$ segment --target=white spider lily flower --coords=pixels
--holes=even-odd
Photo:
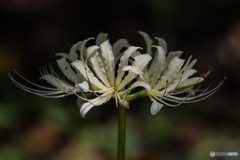
[[[190,103],[197,102],[204,99],[208,97],[217,91],[221,85],[221,84],[209,91],[207,93],[206,90],[199,90],[199,86],[196,90],[195,85],[202,82],[210,72],[209,71],[199,77],[190,78],[193,74],[197,72],[196,70],[192,68],[196,62],[196,60],[194,60],[190,63],[192,56],[190,56],[184,66],[185,60],[179,58],[182,52],[180,51],[170,52],[166,57],[166,42],[160,38],[156,38],[159,46],[154,46],[157,50],[153,60],[149,68],[145,68],[144,73],[145,79],[137,86],[142,86],[147,90],[146,95],[150,97],[152,104],[150,108],[150,114],[154,115],[159,112],[164,105],[174,107],[178,106],[183,103]],[[147,46],[147,54],[152,54],[151,49],[152,41],[147,34],[143,32],[139,32],[144,38],[146,42]],[[202,92],[196,96],[195,92]],[[185,93],[190,93],[185,96],[181,96]],[[176,104],[171,104],[167,102],[173,102]]]
[[[14,69],[14,70],[22,79],[36,87],[41,89],[37,89],[28,87],[18,82],[9,74],[10,78],[15,85],[23,90],[43,97],[54,98],[61,98],[73,94],[83,101],[87,101],[82,105],[78,99],[78,104],[81,107],[80,112],[83,118],[86,114],[93,106],[99,106],[108,101],[112,97],[114,97],[118,108],[118,103],[127,108],[129,108],[128,101],[121,99],[119,92],[125,90],[126,84],[129,87],[130,82],[138,75],[144,80],[143,72],[142,71],[151,59],[152,57],[146,54],[142,55],[134,56],[134,60],[130,67],[128,61],[128,59],[141,47],[129,46],[127,40],[123,39],[118,40],[112,47],[107,39],[107,34],[100,33],[97,37],[96,41],[96,45],[90,46],[87,49],[85,46],[88,41],[95,38],[89,38],[83,41],[80,41],[71,47],[69,54],[61,53],[55,55],[63,57],[59,60],[57,60],[58,65],[64,75],[64,78],[59,77],[52,66],[39,68],[42,77],[39,79],[43,79],[55,87],[55,88],[44,87],[27,80]],[[85,95],[85,93],[90,93],[96,95],[96,98],[92,99],[88,99]],[[115,76],[115,64],[119,61],[118,69]],[[128,47],[124,53],[120,53],[120,50],[124,47]],[[129,70],[128,74],[124,73]]]
[[[140,47],[131,46],[122,54],[118,68],[117,75],[115,78],[115,65],[114,54],[114,50],[111,46],[105,35],[100,34],[97,39],[96,44],[100,44],[100,50],[98,50],[98,46],[90,46],[95,48],[95,50],[91,50],[89,46],[88,50],[92,52],[87,53],[85,59],[83,56],[80,60],[76,60],[70,64],[85,78],[90,82],[89,92],[101,93],[102,94],[98,96],[81,105],[80,113],[84,118],[86,114],[92,107],[101,105],[107,102],[111,97],[115,97],[116,104],[118,107],[118,103],[127,108],[128,108],[128,102],[120,98],[119,93],[120,90],[124,90],[124,87],[130,83],[137,75],[141,75],[142,71],[151,59],[151,55],[140,55],[134,58],[134,62],[132,64],[133,69],[128,69],[129,73],[124,77],[125,73],[124,67],[128,64],[128,59],[131,55],[134,52],[138,49],[140,49]],[[88,67],[88,58],[91,63]]]

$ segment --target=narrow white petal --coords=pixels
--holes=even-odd
[[[148,63],[151,59],[152,57],[150,55],[146,54],[142,55],[140,55],[135,58],[135,60],[132,65],[133,67],[137,67],[141,70],[143,70]],[[120,90],[124,87],[125,87],[127,83],[132,81],[136,76],[136,74],[132,72],[129,72],[127,76],[125,76],[125,77],[122,81],[118,87],[118,90]]]
[[[154,57],[153,61],[151,63],[147,73],[149,78],[150,77],[151,77],[154,72],[154,70],[155,70],[158,63],[157,64],[158,60],[158,51],[155,53],[156,54],[151,56]],[[166,59],[166,57],[163,58]]]
[[[113,93],[113,90],[109,90],[109,91],[105,93],[99,97],[98,97],[94,99],[90,100],[90,102],[87,102],[82,105],[80,111],[81,116],[82,116],[84,119],[86,114],[92,107],[97,106],[102,105],[102,104],[107,102],[111,97]]]
[[[94,75],[92,72],[85,63],[79,60],[77,60],[72,63],[71,64],[74,68],[78,70],[84,77],[86,79],[88,79],[89,78],[90,82],[94,85],[101,89],[105,90],[108,88],[102,84]],[[87,69],[87,74],[86,76],[85,66]],[[88,78],[87,77],[88,75]]]
[[[89,87],[88,82],[84,81],[83,83],[77,84],[82,90],[86,92],[89,91]]]
[[[130,71],[140,76],[140,78],[144,80],[144,76],[142,71],[137,67],[131,66],[126,66],[121,70],[124,71]]]
[[[186,70],[190,69],[194,66],[197,61],[196,59],[194,60],[190,63],[190,64],[185,67],[184,66],[184,70]]]
[[[83,44],[83,41],[80,41],[78,42],[71,47],[69,55],[70,55],[71,61],[72,62],[76,60],[77,60],[78,56],[79,55],[75,52],[78,50],[80,51],[81,48]]]
[[[63,73],[67,78],[75,83],[79,83],[83,81],[85,79],[81,79],[81,81],[75,72],[74,72],[70,66],[71,65],[67,62],[65,57],[61,58],[63,59],[57,60],[57,62],[59,67]]]
[[[170,63],[167,70],[166,70],[164,74],[157,84],[155,85],[153,89],[156,90],[158,90],[162,88],[166,83],[166,81],[169,81],[170,82],[173,77],[176,76],[177,73],[181,68],[184,62],[184,60],[177,58],[179,57],[174,57]]]
[[[65,53],[58,53],[54,56],[58,56],[65,57],[69,60],[72,61],[70,55]]]
[[[172,60],[172,59],[176,57],[180,57],[182,53],[182,51],[171,51],[168,55],[166,59],[164,69],[161,71],[163,72],[168,68],[169,64]]]
[[[95,53],[96,55],[97,49],[100,47],[96,46],[92,46],[88,47],[88,49],[86,51],[86,57],[87,55],[86,60],[87,61],[90,56],[94,56]],[[94,53],[94,51],[95,51],[95,52]],[[86,62],[85,61],[85,63],[86,63]]]
[[[197,84],[202,82],[203,80],[204,82],[204,78],[200,77],[193,77],[195,78],[190,78],[184,81],[177,89],[186,88],[190,86],[193,86],[193,84]]]
[[[161,109],[164,105],[159,103],[155,100],[151,100],[153,101],[150,109],[150,113],[153,115],[157,114]]]
[[[106,69],[107,74],[109,78],[109,80],[112,86],[114,85],[114,71],[113,69],[114,65],[113,67],[114,62],[114,58],[111,45],[110,44],[108,40],[104,42],[100,45],[100,46],[102,53],[103,58],[105,59]]]
[[[165,40],[161,38],[156,37],[155,39],[159,40],[158,41],[158,45],[162,47],[164,50],[166,54],[167,52],[167,44]]]
[[[117,87],[120,83],[124,75],[123,69],[127,64],[128,66],[128,59],[134,51],[135,51],[141,47],[130,46],[132,47],[130,47],[125,51],[120,60],[118,72],[116,73],[118,73],[116,81],[116,82]]]
[[[153,41],[152,41],[147,33],[141,31],[137,32],[142,35],[145,41],[147,46],[147,50],[146,54],[150,54],[151,55],[152,54],[151,49],[151,48]]]
[[[134,85],[133,83],[129,89],[130,90],[137,87],[143,87],[150,92],[151,92],[151,86],[148,84],[144,82],[135,82]]]
[[[99,45],[104,42],[105,41],[106,41],[108,34],[104,33],[99,33],[96,39],[96,42],[95,42],[97,46],[101,46]]]
[[[120,50],[125,47],[129,47],[128,41],[125,39],[120,39],[114,43],[113,46],[113,52],[114,56],[115,56],[120,53]]]
[[[69,91],[69,89],[70,87],[73,91],[74,89],[74,88],[68,85],[68,87],[65,82],[50,74],[47,74],[43,76],[39,79],[44,79],[49,83],[56,87],[57,88],[58,88],[65,91]]]
[[[90,58],[90,60],[92,64],[93,68],[95,72],[99,78],[107,87],[111,87],[111,85],[108,79],[105,71],[100,57],[99,58],[99,53],[97,52],[94,56]]]
[[[95,38],[92,37],[90,38],[89,38],[83,41],[80,51],[80,57],[83,62],[84,60],[84,56],[87,56],[85,54],[87,53],[84,52],[85,46],[85,44],[90,40]]]
[[[182,71],[185,71],[192,68],[187,68],[188,64],[189,64],[192,57],[192,54],[188,59],[187,61],[177,75],[177,76],[174,77],[174,79],[180,78],[179,77],[182,73]]]
[[[197,71],[193,69],[188,69],[190,70],[185,71],[182,76],[182,78],[178,77],[180,78],[176,79],[172,84],[171,83],[169,87],[167,87],[166,93],[173,91],[175,89],[176,89],[177,86],[180,85],[185,81],[191,76],[195,73],[197,72]],[[163,93],[161,94],[164,94],[164,90],[160,91]],[[181,81],[179,84],[180,79]]]
[[[152,88],[160,77],[161,69],[162,71],[163,67],[165,62],[165,53],[162,47],[158,46],[156,46],[158,52],[157,56],[154,57],[158,59],[157,62],[157,64],[154,70],[154,72],[152,80],[150,85],[151,85]]]
[[[137,56],[138,56],[142,54],[138,51],[136,51],[132,53],[131,56],[134,60]]]
[[[80,41],[78,42],[71,47],[70,52],[69,54],[63,53],[59,53],[55,55],[58,56],[65,57],[71,62],[72,62],[76,60],[77,60],[78,56],[79,55],[75,52],[78,50],[80,51],[80,49],[82,45],[82,43],[84,42]]]

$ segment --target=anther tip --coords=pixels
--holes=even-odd
[[[185,71],[182,71],[182,75],[184,72]]]
[[[165,82],[168,83],[168,80]]]
[[[224,79],[226,79],[226,76],[224,76]]]
[[[15,68],[14,64],[12,67]]]
[[[41,67],[38,67],[39,70],[41,70]]]
[[[9,73],[9,70],[7,70],[7,73]]]
[[[195,86],[195,83],[193,83],[193,86]]]
[[[67,70],[67,67],[65,67],[65,70]]]
[[[130,82],[128,82],[128,85],[130,85]]]

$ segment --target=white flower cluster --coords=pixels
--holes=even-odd
[[[199,101],[208,97],[218,90],[221,84],[206,93],[206,91],[209,87],[205,90],[201,90],[195,85],[202,82],[210,72],[205,73],[199,77],[188,78],[198,71],[192,69],[197,60],[191,61],[192,55],[184,65],[185,60],[179,58],[183,52],[177,51],[167,53],[166,42],[160,38],[156,38],[159,45],[152,45],[152,41],[147,34],[143,32],[139,32],[143,37],[147,45],[146,53],[143,54],[139,51],[142,47],[130,46],[126,39],[120,39],[111,46],[107,38],[107,34],[101,33],[97,36],[95,45],[86,47],[86,43],[93,38],[78,42],[72,46],[69,54],[63,53],[55,54],[62,57],[57,63],[62,72],[65,76],[62,78],[55,72],[52,66],[39,68],[42,78],[55,87],[54,88],[44,87],[27,80],[14,69],[15,72],[23,79],[34,86],[43,89],[41,90],[28,87],[23,85],[18,82],[8,73],[12,82],[18,87],[30,93],[44,97],[53,98],[59,98],[74,94],[78,97],[80,107],[80,114],[84,117],[93,106],[97,106],[107,102],[111,98],[115,98],[117,108],[119,104],[124,107],[129,108],[129,100],[148,95],[152,102],[150,110],[151,114],[155,115],[165,105],[174,107],[184,103],[191,103]],[[136,87],[143,87],[142,91],[130,94]],[[87,98],[86,93],[90,93],[97,97],[93,99]],[[155,55],[152,52],[154,47],[156,51]],[[80,103],[81,99],[86,103]],[[170,104],[167,102],[173,102],[176,104]],[[121,52],[125,47],[125,50],[122,54]],[[195,93],[200,92],[199,95]]]

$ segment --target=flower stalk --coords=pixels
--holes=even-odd
[[[125,160],[125,143],[126,127],[126,108],[120,105],[119,104],[118,119],[118,138],[117,155],[117,160]]]

